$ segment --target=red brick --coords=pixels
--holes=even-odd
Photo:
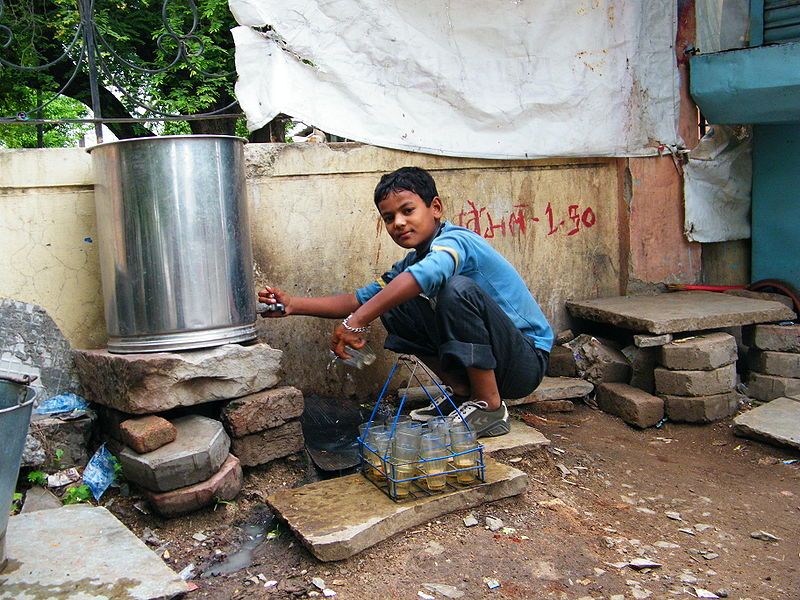
[[[304,401],[302,393],[296,388],[287,386],[271,389],[232,400],[222,410],[222,420],[230,434],[234,437],[240,437],[280,426],[290,420],[299,417],[304,411]]]
[[[243,482],[243,473],[239,460],[230,454],[217,473],[207,480],[193,485],[161,493],[146,490],[142,490],[144,495],[152,507],[161,515],[167,517],[174,517],[192,512],[209,505],[217,499],[224,500],[231,500],[237,496],[241,489]]]
[[[154,415],[144,417],[129,419],[120,424],[119,431],[122,442],[139,454],[151,452],[177,439],[177,431],[174,425],[165,419]]]

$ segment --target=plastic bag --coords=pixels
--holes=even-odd
[[[103,443],[89,461],[86,466],[83,473],[83,481],[90,489],[96,501],[98,501],[115,479],[115,465],[117,460],[111,452],[106,449]]]
[[[89,405],[86,400],[74,393],[63,393],[49,398],[40,403],[33,411],[36,414],[43,414],[48,415],[73,412],[74,411],[81,411],[85,412],[89,409]]]

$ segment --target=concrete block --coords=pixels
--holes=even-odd
[[[661,364],[666,368],[674,370],[712,370],[736,362],[738,354],[737,346],[735,338],[727,333],[717,332],[676,340],[661,347]]]
[[[177,430],[174,425],[165,419],[154,415],[125,420],[120,425],[121,441],[139,454],[148,453],[174,441],[177,437]]]
[[[0,600],[18,600],[38,598],[68,598],[76,600],[102,599],[151,600],[164,600],[190,592],[190,587],[129,529],[104,508],[85,505],[75,505],[56,510],[44,510],[11,517],[8,522],[7,551],[9,566],[1,575]],[[64,549],[72,555],[69,561],[57,559],[58,549]]]
[[[300,417],[304,409],[304,401],[302,393],[296,388],[286,386],[263,391],[230,401],[222,410],[222,420],[231,436],[240,437],[268,429],[277,427],[292,419]]]
[[[234,398],[254,393],[273,386],[277,383],[281,352],[263,343],[249,345],[230,344],[214,348],[176,353],[111,354],[105,350],[75,350],[73,356],[88,398],[94,402],[133,414],[146,414],[162,412],[178,406],[191,406],[213,401]]]
[[[708,423],[726,418],[736,413],[739,405],[739,394],[733,391],[725,393],[698,397],[663,395],[667,417],[673,422]]]
[[[737,416],[734,420],[734,433],[739,436],[751,438],[782,446],[787,446],[800,451],[800,401],[782,397]]]
[[[544,377],[541,383],[533,393],[525,397],[517,399],[505,399],[507,406],[513,406],[529,404],[542,401],[555,400],[575,399],[582,398],[591,393],[594,389],[594,385],[591,383],[582,379],[563,377]]]
[[[579,376],[595,384],[617,382],[629,383],[631,375],[631,368],[625,356],[617,349],[608,343],[589,335],[582,334],[569,343],[567,347],[571,349],[575,358]]]
[[[747,385],[747,395],[752,398],[763,402],[767,402],[783,396],[792,396],[800,393],[800,378],[790,378],[767,375],[755,372],[750,372]]]
[[[753,327],[745,328],[743,334],[744,343],[748,346],[770,351],[800,353],[800,324],[788,325],[766,324],[761,324]]]
[[[628,424],[641,428],[645,428],[653,426],[660,422],[664,416],[664,403],[661,399],[632,386],[621,383],[605,383],[598,386],[597,391],[597,399],[600,409],[607,413],[620,417]]]
[[[315,557],[322,561],[343,560],[402,531],[413,528],[452,512],[460,511],[523,493],[527,485],[528,477],[524,472],[486,458],[486,482],[472,487],[397,504],[360,474],[356,474],[318,482],[293,489],[282,490],[268,497],[266,502],[280,516]]]
[[[673,341],[673,337],[672,334],[653,335],[647,335],[637,334],[633,336],[634,338],[634,345],[640,348],[660,347]]]
[[[238,457],[243,466],[254,466],[268,463],[273,460],[293,454],[302,450],[305,444],[300,421],[294,420],[275,428],[233,439],[231,452]]]
[[[632,345],[623,349],[622,352],[628,360],[631,366],[631,375],[629,383],[632,386],[650,394],[654,393],[655,385],[654,371],[658,364],[660,357],[660,348],[656,347],[639,347]]]
[[[174,442],[146,454],[139,454],[124,446],[119,452],[118,456],[125,476],[128,480],[149,490],[163,492],[185,487],[208,479],[219,470],[229,454],[230,439],[219,421],[196,415],[192,415],[175,419],[173,423],[177,430],[177,436]]]
[[[750,369],[759,373],[781,377],[794,378],[800,378],[800,353],[785,352],[763,351],[754,348],[749,351],[748,356],[748,364]]]
[[[563,346],[555,345],[551,350],[548,364],[547,375],[551,377],[576,377],[578,373],[575,359],[571,350]]]
[[[96,414],[90,411],[78,419],[64,420],[50,416],[33,415],[29,430],[30,436],[38,441],[44,453],[45,460],[42,469],[46,471],[50,471],[73,467],[84,467],[90,458],[90,445],[95,423],[97,419]],[[64,452],[60,460],[56,460],[56,453],[59,449]]]
[[[734,363],[716,369],[704,371],[696,370],[671,370],[659,367],[655,369],[655,376],[656,390],[659,395],[693,396],[707,396],[729,392],[734,389],[736,382],[736,367]]]
[[[161,515],[165,517],[174,517],[193,512],[211,504],[217,499],[226,500],[231,500],[237,496],[241,489],[243,482],[243,473],[239,460],[230,454],[217,473],[207,480],[193,485],[161,493],[144,490],[144,496],[153,508]]]

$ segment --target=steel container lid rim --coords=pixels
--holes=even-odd
[[[162,140],[200,139],[212,139],[233,140],[248,143],[247,139],[239,136],[235,136],[219,134],[199,134],[197,135],[187,134],[181,135],[155,136],[129,138],[101,143],[86,149],[87,154],[97,149],[121,144]]]

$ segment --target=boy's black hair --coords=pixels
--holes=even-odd
[[[392,192],[407,191],[417,194],[424,202],[426,206],[430,206],[433,200],[438,194],[435,183],[431,175],[424,169],[417,167],[403,167],[393,172],[382,176],[374,192],[374,202],[376,206]]]

